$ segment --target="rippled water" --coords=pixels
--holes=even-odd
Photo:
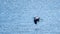
[[[60,34],[60,0],[0,0],[0,34]],[[39,16],[41,18],[40,22],[36,25],[34,23],[33,19],[35,16]]]

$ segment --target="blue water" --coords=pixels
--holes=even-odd
[[[60,0],[0,0],[0,34],[60,34]],[[41,18],[40,22],[36,25],[34,23],[33,19],[35,16],[39,16]]]

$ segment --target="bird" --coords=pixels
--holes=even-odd
[[[34,23],[36,24],[40,21],[40,17],[36,16],[35,18],[34,16]]]

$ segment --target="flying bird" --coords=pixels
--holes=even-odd
[[[40,21],[40,17],[36,16],[35,18],[34,16],[34,23],[36,24]]]

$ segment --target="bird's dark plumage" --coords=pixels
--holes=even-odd
[[[36,25],[38,21],[39,23],[40,18],[38,17],[34,17],[34,22]]]

